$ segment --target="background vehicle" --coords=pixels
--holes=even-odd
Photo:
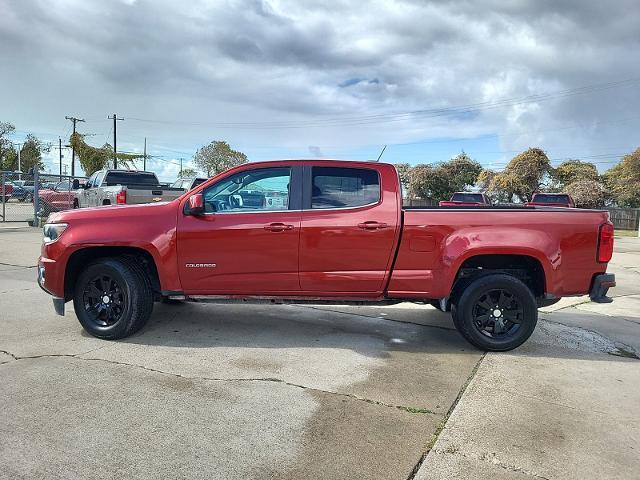
[[[0,201],[4,202],[8,202],[9,200],[13,195],[14,190],[14,186],[12,185],[13,184],[8,182],[1,185],[0,186]]]
[[[208,178],[200,177],[194,177],[196,178],[188,177],[181,177],[176,180],[171,186],[174,188],[180,188],[184,190],[184,191],[188,191],[205,182]]]
[[[616,280],[605,272],[613,250],[613,227],[606,212],[574,209],[475,207],[453,209],[403,207],[398,175],[393,165],[380,163],[306,160],[248,163],[212,178],[189,193],[169,203],[133,207],[53,213],[44,229],[45,238],[38,269],[40,286],[54,296],[54,309],[63,315],[65,302],[72,300],[80,322],[91,335],[108,339],[122,338],[142,328],[151,314],[154,299],[201,296],[230,299],[393,302],[410,300],[436,303],[443,310],[451,309],[455,327],[470,342],[483,350],[508,351],[523,343],[535,329],[538,306],[555,302],[559,297],[588,294],[596,302],[609,302],[606,292]]]
[[[13,198],[16,198],[20,201],[32,202],[33,200],[35,186],[33,181],[19,180],[14,180],[12,183],[14,187],[14,191]]]
[[[54,184],[52,188],[45,187],[39,190],[39,197],[43,207],[47,213],[79,207],[76,197],[76,190],[73,189],[73,182],[70,180],[66,180]]]
[[[449,201],[440,201],[438,206],[487,206],[491,205],[489,198],[483,193],[461,192],[455,192],[451,197]]]
[[[526,204],[529,206],[543,206],[566,207],[575,207],[574,201],[570,195],[565,193],[534,193],[531,201]]]
[[[82,189],[78,190],[76,194],[78,208],[108,205],[133,204],[140,204],[173,200],[184,193],[184,189],[168,187],[164,184],[160,184],[155,174],[151,172],[128,170],[102,170],[92,174]]]

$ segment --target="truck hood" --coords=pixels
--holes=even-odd
[[[51,214],[47,219],[47,223],[70,223],[80,221],[84,223],[99,222],[109,220],[116,218],[121,222],[125,222],[129,220],[137,221],[141,218],[145,218],[151,216],[158,216],[165,215],[176,211],[179,201],[175,200],[170,202],[161,202],[150,204],[122,205],[102,206],[97,207],[67,210]]]

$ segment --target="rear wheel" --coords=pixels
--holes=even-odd
[[[526,341],[534,331],[537,321],[537,306],[536,301],[530,289],[518,279],[510,275],[504,274],[490,274],[471,281],[461,294],[452,309],[454,323],[459,332],[472,344],[481,349],[491,351],[506,351],[514,349]]]
[[[88,333],[96,337],[106,339],[117,339],[126,337],[138,331],[145,325],[151,314],[153,307],[153,293],[150,281],[142,267],[127,257],[101,259],[89,265],[79,276],[76,282],[74,296],[74,309],[81,324]]]

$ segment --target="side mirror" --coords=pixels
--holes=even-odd
[[[75,190],[79,189],[80,188],[80,184],[78,179],[74,179],[72,183],[72,189]]]
[[[190,196],[188,200],[188,204],[189,208],[188,213],[191,215],[197,216],[201,215],[205,213],[203,193],[198,193]]]

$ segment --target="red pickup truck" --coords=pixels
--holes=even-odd
[[[379,163],[314,160],[251,162],[217,175],[171,202],[74,210],[51,214],[44,228],[44,239],[38,269],[39,285],[53,296],[56,313],[64,315],[65,302],[73,300],[78,320],[89,334],[106,339],[124,338],[143,327],[151,315],[154,300],[196,298],[292,302],[428,302],[452,313],[455,326],[468,341],[482,349],[497,351],[514,349],[532,334],[537,321],[537,308],[557,301],[560,297],[589,294],[596,303],[610,301],[606,294],[616,279],[605,271],[613,250],[613,228],[605,211],[517,207],[451,207],[403,208],[398,174],[392,165]]]

